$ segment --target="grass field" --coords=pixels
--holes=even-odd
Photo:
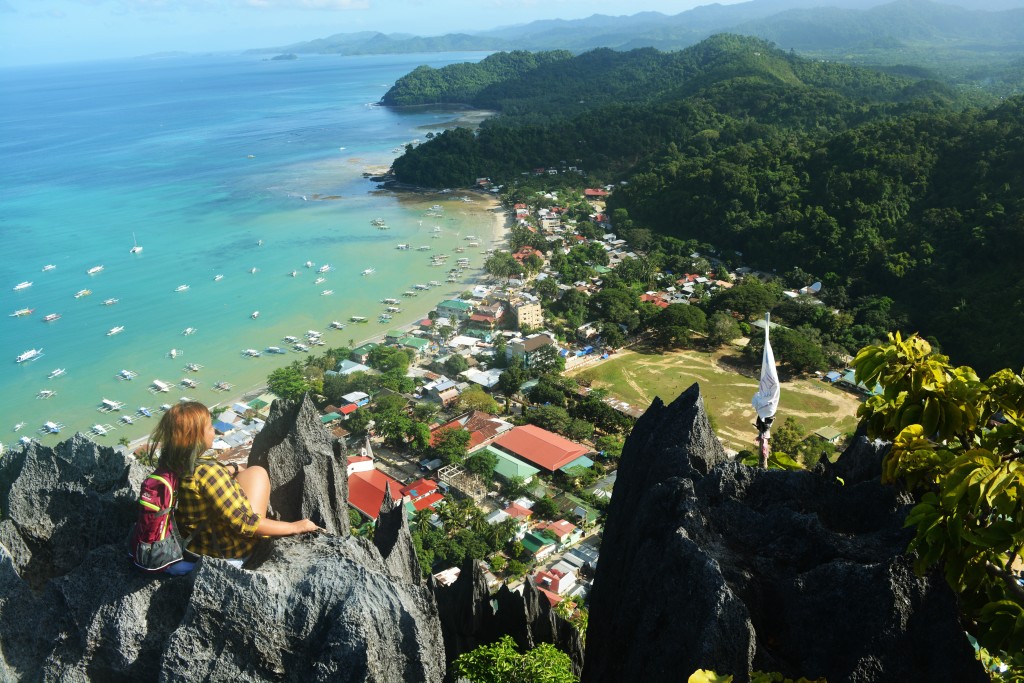
[[[736,450],[753,448],[755,414],[750,400],[757,390],[757,380],[740,374],[722,361],[723,357],[739,355],[735,350],[719,351],[711,354],[694,351],[681,351],[664,354],[649,353],[627,350],[597,365],[579,371],[575,376],[589,378],[593,387],[607,389],[612,396],[644,410],[656,395],[668,404],[693,383],[698,381],[709,413],[713,418],[717,433],[726,447]],[[781,421],[792,415],[808,434],[824,426],[831,426],[843,432],[852,432],[857,424],[855,413],[861,401],[857,396],[832,387],[815,378],[782,382],[782,394],[777,419]]]

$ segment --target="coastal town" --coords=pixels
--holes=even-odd
[[[647,405],[628,403],[591,383],[586,372],[629,353],[632,346],[658,347],[666,342],[657,324],[633,329],[623,322],[577,319],[563,307],[566,300],[600,298],[604,283],[648,257],[615,232],[604,205],[612,185],[572,194],[573,211],[560,204],[558,191],[536,193],[536,201],[516,201],[495,210],[510,222],[508,250],[489,250],[482,277],[459,297],[442,299],[417,323],[350,348],[330,349],[316,335],[306,341],[326,349],[271,373],[266,392],[215,408],[216,448],[223,462],[244,462],[275,398],[298,399],[308,392],[315,400],[324,427],[347,447],[350,520],[354,534],[371,535],[386,495],[405,506],[422,567],[444,586],[455,580],[466,557],[478,558],[492,591],[504,582],[514,589],[529,577],[547,599],[576,623],[585,623],[585,606],[599,555],[603,516],[613,493],[618,459],[625,437]],[[695,304],[766,276],[741,267],[728,271],[718,259],[693,253],[694,272],[652,274],[663,287],[638,293],[637,302],[655,319],[684,307],[699,312]],[[819,372],[811,378],[820,385],[844,386],[850,405],[866,392],[846,372]],[[671,326],[677,347],[687,348],[695,337],[711,336],[706,324],[693,320]],[[744,343],[765,325],[738,312],[724,338]],[[805,435],[817,453],[824,444],[833,452],[845,434],[832,426]],[[565,257],[585,252],[591,273],[567,283]],[[782,291],[783,298],[819,308],[818,285]],[[487,179],[478,180],[479,192],[494,190]]]

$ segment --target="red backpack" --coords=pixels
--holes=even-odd
[[[177,503],[177,476],[171,471],[159,469],[147,477],[142,485],[138,502],[139,506],[137,519],[128,537],[128,552],[136,566],[143,570],[155,572],[163,571],[169,566],[183,559],[183,542],[175,523],[173,514]]]

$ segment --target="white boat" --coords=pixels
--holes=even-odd
[[[296,277],[298,272],[297,270],[293,270],[290,272],[290,276],[292,277]]]
[[[23,281],[15,286],[12,290],[17,291],[22,290],[32,286],[33,283],[30,281]]]
[[[381,300],[382,303],[395,305],[400,303],[400,300],[396,298],[385,298]]]
[[[431,250],[431,246],[427,245],[422,245],[418,247],[417,246],[417,250],[422,251],[426,251]]]
[[[388,306],[385,310],[389,313],[396,313],[401,312],[401,308],[400,308],[396,306]]]
[[[359,323],[366,322],[368,318],[361,316],[356,316],[354,315],[349,317],[351,322]]]
[[[66,426],[62,423],[51,421],[46,421],[39,430],[40,433],[47,434],[55,434],[59,433],[61,429],[62,429]]]
[[[48,399],[55,395],[57,391],[45,389],[40,391],[39,391],[36,397],[38,399]]]
[[[284,337],[283,336],[283,341],[287,342],[288,343],[294,343],[298,341],[298,338],[294,336],[289,335]]]
[[[379,322],[386,322],[391,320],[393,316],[387,313],[383,313],[378,317]]]
[[[312,261],[308,261],[303,265],[307,268],[312,268],[314,264]]]
[[[97,424],[92,426],[91,430],[93,434],[100,436],[106,435],[108,431],[107,427],[104,425]]]
[[[14,426],[13,431],[16,432],[20,431],[25,425],[27,423],[23,422],[19,422]]]
[[[428,285],[432,287],[437,287],[441,285],[442,284],[438,281],[434,280],[429,280]]]
[[[402,250],[407,250],[411,249],[409,244],[403,244],[398,244],[395,249]]]
[[[129,381],[137,377],[137,373],[131,370],[123,369],[119,371],[116,377],[121,380]]]
[[[301,343],[296,343],[293,347],[295,351],[300,352],[308,352],[310,348],[306,345]]]
[[[108,298],[102,302],[103,305],[108,306],[116,304],[119,302],[119,298]]]
[[[364,276],[370,275],[374,273],[375,269],[371,267],[370,268],[364,269],[361,274]]]
[[[171,388],[169,384],[158,379],[154,379],[152,382],[152,389],[153,393],[159,392],[164,393],[168,392]]]
[[[119,411],[124,407],[124,403],[119,401],[103,398],[102,398],[99,410],[103,412]]]
[[[334,291],[335,290],[328,289],[321,292],[321,296],[328,296],[333,295]]]
[[[222,280],[224,276],[221,274],[218,274],[214,276],[214,282]]]
[[[197,331],[196,328],[192,327],[187,327],[182,331],[182,335],[185,336],[189,336],[193,334]]]
[[[259,239],[257,243],[258,246],[263,246],[263,240],[261,239]]]
[[[322,333],[316,330],[309,329],[311,330],[307,330],[306,335],[307,338],[315,338],[322,337]]]
[[[414,283],[413,288],[417,290],[427,290],[430,288],[429,285],[423,284],[415,284]]]
[[[52,264],[47,264],[42,268],[42,272],[45,272],[50,271],[56,269],[56,265]]]
[[[385,219],[377,217],[379,218],[375,218],[370,221],[371,225],[378,227],[384,226],[386,225],[384,220]]]
[[[33,313],[35,309],[29,308],[24,308],[16,310],[8,317],[20,317],[29,315]]]
[[[286,352],[279,347],[275,346],[270,346],[265,349],[265,353],[274,354],[283,354]]]
[[[414,297],[418,295],[415,291],[408,290],[404,292],[403,291],[403,296],[410,297]]]
[[[152,410],[147,407],[143,406],[138,408],[137,412],[141,415],[147,417],[152,417]]]
[[[332,270],[332,268],[329,264],[325,264],[318,268],[317,272],[322,274],[328,272]]]
[[[314,282],[314,284],[320,284],[326,281],[326,278],[322,277],[317,277]]]
[[[341,330],[345,328],[345,324],[338,321],[332,321],[329,326],[333,329]]]
[[[107,336],[112,336],[120,333],[124,331],[124,326],[115,326],[108,331]]]
[[[255,349],[246,349],[242,351],[242,355],[249,357],[260,357],[261,353]]]
[[[471,241],[479,239],[477,236],[472,235],[468,235],[463,238],[463,239],[467,241]]]
[[[16,357],[16,363],[22,363],[36,360],[43,355],[42,348],[37,349],[31,349],[23,353]]]
[[[170,404],[162,404],[159,406],[159,410],[165,412],[171,408]]]
[[[203,367],[201,364],[195,363],[189,363],[183,368],[187,372],[199,372]]]
[[[130,253],[133,254],[141,253],[143,251],[143,247],[139,246],[136,239],[135,233],[133,231],[133,246],[130,250]]]
[[[256,310],[251,313],[250,317],[253,319],[257,319],[260,315],[260,311]]]
[[[88,275],[93,275],[98,273],[104,270],[104,265],[94,266],[94,267],[90,268],[86,271]]]
[[[73,298],[81,298],[92,294],[92,291],[89,289],[84,289],[77,291]]]
[[[232,389],[235,385],[225,381],[221,381],[216,383],[213,387],[214,390],[219,391],[228,391]]]
[[[127,415],[123,415],[125,416],[121,416],[120,421],[125,424],[133,424],[133,421],[134,422],[132,417]]]
[[[449,275],[446,281],[450,283],[454,283],[457,282],[457,277],[453,274],[454,275]]]
[[[198,386],[198,382],[190,378],[183,378],[179,381],[181,385],[189,388],[195,388]]]
[[[175,288],[174,292],[183,292],[188,290],[190,286],[186,284],[182,284]]]
[[[253,267],[250,269],[250,273],[253,274],[257,273],[259,268]]]
[[[473,247],[478,247],[480,246],[479,243],[474,241],[475,242],[469,242],[468,246]]]

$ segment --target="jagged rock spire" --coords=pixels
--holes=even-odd
[[[413,545],[404,502],[400,499],[394,499],[391,493],[390,482],[386,482],[385,491],[377,521],[373,540],[384,561],[385,566],[395,579],[423,586],[423,579],[419,562]]]

